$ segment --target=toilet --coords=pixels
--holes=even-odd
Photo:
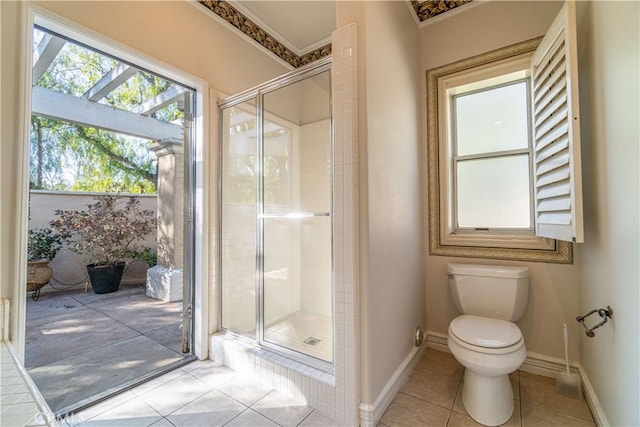
[[[508,375],[518,369],[523,363],[526,357],[526,348],[521,332],[514,322],[520,319],[525,312],[528,298],[529,270],[525,267],[512,267],[483,265],[449,264],[447,269],[449,285],[456,307],[462,314],[451,321],[448,331],[448,347],[453,355],[465,368],[462,395],[463,404],[469,415],[479,423],[490,426],[497,426],[509,420],[514,410],[512,387]]]

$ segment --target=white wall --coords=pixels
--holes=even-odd
[[[358,24],[359,39],[364,50],[360,58],[360,93],[364,100],[359,104],[360,132],[360,177],[357,190],[361,193],[360,201],[361,314],[361,401],[365,404],[373,404],[386,384],[414,347],[415,326],[425,327],[424,294],[423,245],[421,197],[419,118],[420,92],[418,30],[410,10],[404,2],[382,1],[360,3],[338,2],[338,27],[354,21]]]
[[[446,270],[448,262],[528,266],[531,272],[531,282],[527,312],[518,324],[523,333],[528,352],[559,359],[563,356],[561,327],[564,321],[568,324],[570,336],[570,358],[578,361],[578,347],[579,325],[574,320],[578,313],[578,274],[579,256],[574,255],[574,265],[548,264],[431,256],[427,252],[426,261],[426,287],[427,325],[429,331],[446,336],[449,322],[458,314],[449,292]],[[465,10],[421,28],[421,60],[422,94],[426,93],[426,70],[543,35],[560,8],[562,2],[492,1],[470,6]],[[426,141],[426,111],[423,111],[423,134]]]
[[[579,44],[582,149],[585,216],[585,243],[579,246],[580,260],[579,312],[585,313],[595,308],[610,306],[614,309],[613,319],[597,331],[592,339],[580,334],[580,351],[583,367],[594,388],[610,424],[618,426],[640,426],[640,369],[639,335],[640,315],[640,243],[639,227],[640,109],[640,57],[639,33],[640,7],[638,2],[597,1],[580,3],[583,20],[579,22],[580,33]]]

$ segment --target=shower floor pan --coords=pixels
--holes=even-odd
[[[303,311],[298,311],[287,316],[276,323],[266,328],[264,334],[264,340],[328,362],[332,362],[333,345],[333,341],[331,317]]]

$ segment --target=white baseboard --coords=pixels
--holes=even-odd
[[[414,347],[394,373],[384,387],[376,399],[374,403],[369,404],[363,403],[360,404],[360,427],[376,427],[386,410],[414,370],[427,346],[424,344],[420,347]]]
[[[582,382],[585,398],[596,423],[597,427],[609,426],[611,425],[608,420],[601,405],[593,387],[582,365],[578,365],[578,369]]]
[[[565,364],[563,359],[550,357],[534,352],[527,352],[527,357],[520,369],[525,372],[552,378],[556,378],[557,374],[565,369]],[[577,371],[581,378],[585,399],[598,426],[606,426],[610,425],[589,379],[583,367],[579,364],[572,364],[571,369]],[[428,348],[432,348],[441,351],[450,352],[447,343],[447,335],[428,331],[426,340]]]

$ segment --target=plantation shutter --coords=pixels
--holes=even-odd
[[[533,125],[534,171],[536,232],[538,236],[583,243],[581,165],[580,144],[575,7],[574,1],[566,1],[532,58]]]

